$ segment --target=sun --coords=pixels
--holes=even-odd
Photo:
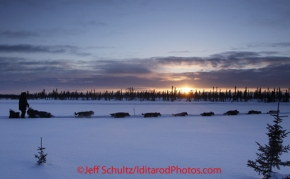
[[[181,90],[182,92],[189,93],[192,89],[193,88],[186,87],[182,87]]]

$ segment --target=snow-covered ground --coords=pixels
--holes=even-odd
[[[234,103],[190,102],[175,102],[103,101],[62,101],[28,100],[30,106],[35,109],[51,112],[55,117],[46,119],[8,119],[9,109],[18,111],[18,100],[0,100],[0,178],[45,178],[49,179],[58,178],[136,178],[140,179],[157,178],[174,179],[178,178],[227,179],[255,179],[263,178],[246,165],[248,160],[255,160],[258,147],[255,142],[262,144],[267,144],[266,123],[272,124],[274,117],[264,113],[270,110],[277,110],[277,103],[240,102]],[[211,174],[178,174],[174,171],[170,174],[102,174],[107,168],[109,173],[112,168],[122,168],[123,166],[128,168],[128,173],[132,167],[142,173],[142,167],[159,168],[159,171],[179,168],[220,168],[221,173]],[[44,152],[48,153],[47,163],[39,166],[34,157],[40,144],[40,136],[43,140]],[[283,128],[290,131],[290,103],[280,103],[281,114],[289,116],[282,123]],[[96,114],[91,118],[74,118],[74,112],[93,110]],[[113,118],[108,114],[116,112],[129,112],[131,116],[126,118]],[[144,118],[140,113],[159,112],[163,115],[157,118]],[[240,111],[239,116],[222,116],[224,112],[236,109]],[[182,117],[173,117],[171,113],[177,113],[187,111],[190,116]],[[263,111],[261,115],[245,115],[251,109]],[[217,115],[210,117],[201,117],[199,113],[212,111]],[[290,174],[290,167],[277,171],[282,174]],[[84,173],[88,167],[91,174],[80,174],[83,166]],[[290,154],[284,154],[281,159],[290,160]],[[284,144],[290,144],[290,136],[284,140]]]

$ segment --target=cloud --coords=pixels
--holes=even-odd
[[[0,75],[5,78],[0,79],[1,84],[0,91],[22,91],[29,90],[29,91],[46,89],[47,90],[55,89],[55,88],[71,90],[82,90],[92,88],[112,89],[127,88],[131,86],[146,87],[156,85],[156,79],[158,82],[158,77],[151,79],[144,74],[151,72],[143,68],[129,70],[134,66],[112,62],[104,65],[108,67],[104,71],[100,70],[105,66],[101,66],[97,69],[88,70],[78,68],[76,63],[65,60],[50,60],[34,61],[23,58],[14,58],[0,57]],[[79,62],[86,66],[94,66],[97,62]],[[114,71],[114,69],[118,70],[117,68],[118,64],[124,69],[120,71]],[[112,64],[112,68],[109,68],[108,64]],[[142,70],[146,70],[143,73]]]
[[[274,87],[289,88],[290,80],[290,57],[267,57],[261,56],[261,53],[241,52],[224,52],[226,53],[215,54],[207,58],[193,57],[157,57],[145,59],[109,60],[83,60],[75,61],[67,59],[51,60],[32,60],[24,58],[14,57],[0,57],[0,74],[2,78],[0,80],[1,85],[0,90],[16,89],[21,91],[34,89],[37,90],[56,88],[69,90],[98,89],[122,89],[130,87],[140,88],[144,89],[149,88],[169,88],[172,86],[182,87],[186,84],[198,88],[210,88],[214,86],[221,88],[232,88],[235,86],[253,88],[260,87],[264,88],[269,87]],[[175,69],[169,72],[169,68]]]
[[[268,44],[272,47],[286,47],[284,48],[290,47],[290,42],[282,42],[278,43],[276,43]]]
[[[261,87],[265,88],[270,87],[278,87],[289,88],[290,80],[288,76],[290,75],[290,64],[285,65],[277,65],[269,67],[258,69],[252,69],[230,70],[232,69],[216,71],[208,72],[201,72],[197,75],[192,74],[187,77],[193,79],[198,78],[200,79],[196,84],[200,86],[216,86],[224,88],[232,88],[236,86],[243,88],[245,87],[252,88]]]
[[[55,47],[41,46],[37,46],[22,44],[24,45],[0,45],[0,52],[4,52],[8,53],[15,52],[34,53],[39,53],[37,52],[46,53],[62,53],[66,51],[66,49],[64,48]]]
[[[121,75],[128,74],[138,75],[139,74],[148,74],[151,72],[150,68],[150,64],[148,67],[148,65],[130,60],[131,61],[98,61],[97,64],[98,68],[100,68],[100,72],[105,73]]]
[[[278,57],[272,56],[264,57],[265,52],[258,53],[254,52],[237,52],[233,51],[231,52],[226,52],[218,54],[214,54],[207,58],[193,57],[169,57],[153,58],[157,63],[162,66],[171,66],[175,67],[180,66],[186,66],[197,67],[192,69],[196,69],[199,71],[203,69],[202,71],[215,71],[225,69],[234,69],[261,68],[273,65],[282,64],[290,64],[290,57],[282,57],[276,56]]]
[[[25,58],[9,57],[0,57],[0,74],[1,74],[7,78],[13,80],[13,76],[15,75],[19,75],[18,79],[19,78],[25,78],[26,75],[35,75],[38,77],[43,75],[44,76],[49,76],[63,74],[67,73],[69,70],[73,70],[73,67],[71,63],[64,60],[42,60],[38,61],[34,60],[29,60]]]
[[[260,54],[263,55],[269,56],[276,55],[280,54],[280,52],[274,51],[261,51]]]
[[[14,38],[27,38],[34,37],[38,37],[42,36],[38,33],[29,31],[13,31],[8,30],[4,31],[1,31],[0,33],[0,37],[3,36],[1,37]]]
[[[254,47],[264,47],[279,48],[286,48],[290,47],[290,42],[278,42],[276,43],[258,43],[250,44],[247,46],[251,48]]]
[[[242,51],[228,51],[230,52],[225,52],[217,54],[211,55],[212,58],[230,59],[241,59],[245,58],[256,57],[260,56],[260,54],[256,52]]]
[[[179,74],[168,74],[162,73],[164,74],[159,74],[157,75],[161,77],[161,80],[159,81],[172,82],[177,82],[186,80],[190,80],[191,79],[186,76],[187,75]]]
[[[170,51],[169,53],[181,54],[185,53],[189,53],[191,51],[184,50],[182,51]]]
[[[54,54],[59,53],[69,53],[81,56],[87,56],[91,54],[89,53],[80,52],[81,49],[79,47],[75,46],[65,45],[47,46],[39,45],[40,46],[34,45],[24,44],[20,44],[18,45],[0,45],[0,53],[42,53],[50,53]]]
[[[82,21],[77,24],[81,25],[81,26],[86,28],[91,27],[104,27],[109,26],[109,24],[105,22],[101,21],[91,20],[87,21]]]

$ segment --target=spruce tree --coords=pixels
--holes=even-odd
[[[284,116],[280,116],[279,113],[279,104],[278,102],[278,107],[277,114],[272,116],[275,116],[274,124],[272,125],[267,124],[268,133],[266,133],[268,136],[268,145],[263,146],[256,142],[259,147],[259,149],[260,153],[257,153],[258,158],[254,161],[248,160],[247,166],[253,168],[255,171],[264,176],[264,179],[269,179],[271,175],[273,167],[274,168],[276,168],[280,170],[280,166],[290,166],[290,161],[281,161],[280,156],[284,153],[288,153],[289,150],[290,152],[290,147],[289,145],[283,146],[283,139],[287,137],[287,133],[288,135],[290,133],[285,130],[283,130],[283,127],[279,125],[282,121],[282,117],[286,117]]]
[[[38,159],[37,163],[40,165],[42,163],[46,163],[46,158],[47,154],[46,153],[45,155],[43,150],[46,149],[42,147],[42,136],[41,139],[41,147],[38,147],[39,153],[38,151],[39,155],[36,155],[35,153],[35,158],[39,158]]]

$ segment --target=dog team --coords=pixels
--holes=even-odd
[[[44,111],[40,111],[29,108],[27,111],[27,113],[29,118],[49,118],[54,117],[51,113]],[[94,114],[94,112],[92,111],[83,111],[79,112],[75,112],[75,117],[80,118],[91,118]],[[125,112],[119,112],[110,114],[112,117],[116,118],[120,118],[129,117],[130,115],[129,113]],[[159,112],[151,112],[147,113],[143,113],[141,114],[145,117],[144,118],[152,117],[156,117],[161,116],[161,113]],[[14,112],[14,111],[10,109],[10,113],[9,118],[19,118],[19,112]],[[230,110],[223,114],[224,115],[238,115],[239,113],[239,111],[235,110]],[[214,112],[205,112],[200,114],[202,116],[211,116],[215,115]],[[186,112],[182,112],[180,113],[172,114],[172,116],[186,116],[189,114]],[[250,110],[247,114],[262,114],[261,111]],[[266,113],[269,114],[273,115],[277,114],[277,111],[273,110],[270,111]],[[25,118],[21,116],[23,115],[20,116],[23,118]]]
[[[19,99],[19,109],[21,112],[21,118],[25,118],[25,113],[27,108],[28,108],[27,113],[29,118],[50,118],[54,116],[50,113],[45,111],[41,111],[35,110],[29,107],[29,105],[27,101],[26,94],[25,92],[22,92]],[[81,118],[85,117],[86,118],[91,118],[91,116],[95,114],[94,113],[93,111],[83,111],[79,112],[75,112],[75,117]],[[110,114],[112,117],[117,118],[122,118],[130,116],[130,114],[126,112],[116,112],[118,113],[114,113]],[[150,117],[157,117],[162,115],[158,112],[152,112],[148,113],[142,113],[142,114],[145,118]],[[10,113],[9,118],[18,118],[20,117],[20,113],[14,111],[10,109]],[[223,114],[226,115],[235,115],[239,114],[239,111],[235,110],[230,110]],[[199,115],[203,116],[212,116],[215,114],[212,112],[205,112]],[[182,113],[171,114],[174,116],[185,116],[189,114],[186,112],[180,112]],[[247,114],[261,114],[261,111],[250,110]],[[279,111],[271,110],[266,114],[276,115],[275,114],[279,113]]]

